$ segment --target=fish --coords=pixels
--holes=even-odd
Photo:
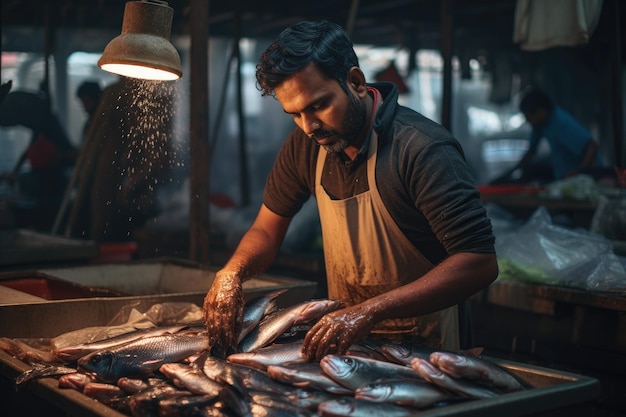
[[[159,371],[169,379],[177,386],[185,389],[197,395],[212,395],[217,398],[219,395],[223,385],[209,378],[201,369],[185,364],[173,362],[171,363],[165,363],[160,366]]]
[[[133,395],[129,396],[129,401],[127,405],[130,411],[132,416],[157,416],[159,412],[159,402],[168,399],[178,397],[188,397],[193,395],[191,392],[184,390],[167,383],[149,387]]]
[[[92,374],[85,373],[79,372],[75,372],[62,375],[58,378],[58,387],[61,388],[73,389],[82,392],[86,384],[90,382],[96,382],[96,376]]]
[[[318,407],[322,402],[337,398],[337,395],[323,390],[304,388],[299,388],[289,393],[285,394],[285,398],[302,408],[306,408],[313,411],[317,411]]]
[[[479,357],[475,357],[449,352],[434,352],[429,356],[429,361],[443,372],[455,378],[464,378],[483,383],[494,387],[504,392],[509,392],[520,391],[525,389],[523,384],[501,367],[486,359]]]
[[[422,378],[410,367],[389,362],[364,357],[343,355],[328,354],[321,359],[320,365],[325,374],[347,388],[353,391],[360,387],[370,384],[381,379],[395,379],[399,378],[418,379]]]
[[[436,403],[450,399],[455,396],[437,386],[422,380],[412,379],[390,379],[372,383],[356,389],[354,395],[355,399],[360,399],[377,402],[391,403],[418,408],[426,408],[431,406]]]
[[[454,378],[446,374],[427,360],[420,358],[414,358],[411,362],[411,367],[425,380],[442,388],[458,394],[464,397],[474,399],[481,399],[494,398],[502,393],[495,389],[481,385],[466,379]]]
[[[317,416],[309,410],[305,409],[297,409],[281,407],[281,404],[278,402],[272,405],[266,404],[261,404],[254,402],[250,406],[251,412],[251,416],[258,417],[312,417]]]
[[[410,346],[401,343],[389,342],[381,344],[378,350],[387,360],[403,365],[410,366],[411,360],[416,357],[428,360],[434,349],[430,348],[422,348]]]
[[[64,362],[71,362],[78,359],[83,356],[92,352],[109,348],[133,341],[143,337],[160,336],[166,334],[174,334],[189,326],[169,326],[167,327],[153,327],[145,329],[141,329],[123,333],[112,337],[101,340],[73,345],[57,348],[54,352],[57,358]]]
[[[416,415],[416,410],[388,403],[380,403],[348,397],[342,397],[337,399],[326,401],[322,403],[318,406],[318,412],[321,417],[370,417],[374,416],[397,417],[402,417]]]
[[[273,291],[267,294],[254,298],[246,303],[243,311],[242,328],[238,338],[238,343],[240,343],[243,339],[253,328],[257,326],[263,317],[269,314],[277,309],[276,301],[277,297],[286,292],[288,289],[278,289],[280,290]]]
[[[332,300],[324,299],[307,301],[285,308],[265,317],[238,345],[239,352],[250,352],[269,345],[277,338],[294,325],[310,322],[318,319],[325,314],[342,307],[344,303],[338,300]]]
[[[84,387],[82,391],[84,395],[97,400],[101,402],[106,404],[115,398],[123,397],[128,394],[118,386],[113,384],[96,382],[88,382]]]
[[[57,365],[43,364],[33,364],[33,368],[30,369],[23,372],[16,377],[15,384],[16,389],[19,389],[20,386],[26,382],[34,379],[52,376],[56,376],[68,374],[77,372],[76,368],[64,366]]]
[[[95,373],[102,382],[116,382],[121,376],[132,377],[144,377],[152,375],[164,363],[180,361],[200,351],[209,349],[209,341],[207,335],[166,334],[166,335],[143,338],[110,348],[93,352],[82,357],[78,361],[78,368],[86,371]]]
[[[158,402],[158,413],[159,417],[172,416],[172,417],[189,416],[197,415],[198,410],[216,403],[216,398],[210,395],[189,395],[191,396],[167,398]]]
[[[428,360],[430,359],[430,355],[437,350],[432,348],[428,348],[406,345],[405,344],[391,341],[393,342],[386,342],[379,345],[378,350],[387,360],[409,366],[412,359],[416,357]],[[469,349],[460,351],[462,354],[473,357],[479,357],[483,350],[483,347],[474,347]]]
[[[307,362],[308,363],[294,364],[286,366],[272,365],[267,367],[267,373],[272,379],[299,387],[323,390],[331,393],[348,395],[352,394],[352,390],[346,388],[325,374],[319,363]]]
[[[281,344],[275,343],[256,350],[251,352],[242,352],[230,354],[227,358],[227,361],[253,367],[258,369],[265,370],[268,366],[289,363],[300,363],[308,361],[302,353],[302,340],[299,341]]]
[[[233,371],[239,375],[243,382],[245,387],[251,390],[259,390],[277,393],[284,395],[288,395],[295,390],[293,386],[274,380],[264,371],[243,365],[233,364]]]

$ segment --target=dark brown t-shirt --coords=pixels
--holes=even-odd
[[[375,128],[379,136],[379,145],[376,169],[377,186],[387,209],[405,235],[432,263],[437,264],[451,254],[462,252],[494,253],[494,238],[490,221],[486,215],[472,177],[466,164],[461,146],[446,129],[412,110],[397,104],[397,91],[393,85],[386,83],[372,85],[382,93],[384,101],[376,116]],[[315,171],[319,146],[296,127],[290,134],[281,149],[266,182],[263,201],[268,208],[281,216],[293,217],[314,191]],[[352,162],[341,153],[328,153],[321,182],[327,193],[334,199],[344,199],[368,190],[365,157],[369,143],[367,139],[357,158]]]

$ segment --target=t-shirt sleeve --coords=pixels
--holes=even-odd
[[[285,217],[293,217],[308,199],[314,191],[314,181],[315,165],[317,158],[317,152],[316,145],[311,146],[312,141],[303,134],[298,129],[294,129],[290,134],[281,148],[267,177],[263,195],[263,202],[272,212]]]
[[[441,242],[448,254],[467,252],[491,253],[495,251],[494,246],[495,241],[490,220],[482,203],[473,178],[466,164],[460,145],[451,138],[445,138],[433,141],[422,148],[411,158],[407,158],[408,180],[407,184],[415,205],[424,215],[437,239]]]

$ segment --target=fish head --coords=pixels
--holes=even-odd
[[[393,389],[391,385],[387,383],[382,382],[376,383],[368,384],[362,387],[357,388],[355,392],[355,398],[379,402],[385,402],[393,393]]]
[[[358,369],[358,363],[355,358],[350,356],[330,354],[321,359],[320,364],[324,372],[340,380],[345,380],[350,378]]]
[[[77,362],[79,367],[96,374],[99,377],[106,380],[112,372],[115,356],[113,352],[107,350],[105,351],[97,351],[82,357]]]

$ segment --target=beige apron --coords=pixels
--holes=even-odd
[[[375,179],[378,137],[373,130],[368,153],[367,168],[369,191],[343,200],[332,200],[320,184],[327,151],[321,146],[316,167],[315,191],[321,222],[329,299],[344,299],[348,305],[353,305],[413,281],[434,267],[411,243],[402,232],[390,215],[380,197]],[[385,337],[406,338],[422,346],[459,351],[458,313],[456,305],[438,312],[413,318],[385,320],[376,325],[372,332]]]

